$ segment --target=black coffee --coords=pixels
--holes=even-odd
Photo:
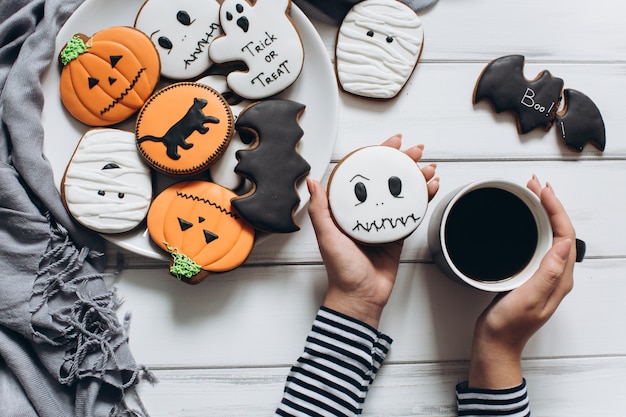
[[[453,264],[465,275],[478,281],[500,281],[508,278],[524,268],[532,258],[538,241],[538,230],[533,214],[524,202],[510,192],[496,188],[483,188],[472,191],[461,197],[450,211],[444,233],[448,252]]]

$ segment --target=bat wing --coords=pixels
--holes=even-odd
[[[581,153],[586,144],[590,143],[601,151],[605,151],[606,139],[605,125],[601,114],[595,103],[587,96],[579,91],[571,89],[564,89],[564,109],[556,115],[556,121],[559,129],[559,133],[567,146]]]

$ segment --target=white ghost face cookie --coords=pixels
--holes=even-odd
[[[364,0],[353,7],[345,17],[339,29],[336,47],[336,66],[339,83],[344,91],[367,98],[388,99],[396,96],[406,83],[412,74],[421,54],[424,34],[421,20],[411,8],[396,0]]]
[[[152,181],[150,169],[145,165],[137,151],[134,133],[113,129],[93,129],[87,131],[79,143],[64,175],[61,190],[66,208],[77,222],[88,228],[101,233],[120,233],[133,229],[143,221],[147,214],[152,198]]]
[[[328,195],[331,214],[338,227],[354,240],[367,244],[380,244],[393,242],[408,236],[417,228],[422,221],[428,205],[428,192],[425,178],[416,163],[402,151],[386,146],[371,146],[356,150],[340,161],[331,174],[328,186]]]
[[[149,36],[159,53],[161,64],[161,74],[166,77],[178,80],[188,79],[198,76],[209,68],[212,63],[209,57],[209,47],[215,38],[222,34],[219,22],[219,10],[220,6],[217,0],[147,0],[143,5],[136,18],[135,27]]]
[[[250,99],[260,99],[272,96],[286,89],[298,78],[304,64],[304,49],[298,32],[288,14],[291,6],[291,0],[257,0],[252,4],[246,0],[225,0],[220,7],[220,21],[224,34],[214,41],[209,52],[212,60],[219,63],[243,61],[249,69],[245,71],[232,71],[227,78],[228,86],[238,95]]]

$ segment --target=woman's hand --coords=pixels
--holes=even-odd
[[[573,289],[573,270],[576,257],[575,241],[576,237],[574,228],[565,210],[549,184],[542,188],[537,178],[533,177],[526,186],[539,197],[549,216],[554,235],[552,248],[548,251],[534,275],[520,287],[508,293],[498,295],[477,320],[475,328],[470,367],[469,386],[473,388],[506,388],[516,386],[522,382],[521,359],[522,351],[530,338],[554,313],[562,300]]]
[[[373,246],[358,244],[338,229],[331,217],[326,192],[319,182],[307,179],[307,183],[310,194],[309,213],[316,235],[321,254],[327,271],[329,284],[324,306],[350,316],[377,328],[383,309],[389,298],[395,282],[403,241]],[[435,176],[436,165],[432,164],[421,168],[428,185],[429,200],[435,195],[439,187],[439,180]],[[416,162],[422,158],[423,145],[418,145],[403,151]],[[399,149],[401,145],[401,135],[396,135],[381,144]]]

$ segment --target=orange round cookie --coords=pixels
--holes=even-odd
[[[254,242],[254,229],[242,220],[233,212],[230,201],[236,194],[228,189],[212,182],[201,180],[195,180],[176,183],[165,189],[154,199],[147,216],[147,227],[152,240],[160,247],[172,254],[171,274],[184,282],[194,284],[203,280],[209,272],[221,272],[234,269],[245,261],[252,249]]]
[[[91,38],[81,34],[74,35],[61,52],[59,58],[63,66],[60,78],[60,96],[65,107],[75,118],[88,125],[97,126],[107,126],[123,121],[138,111],[150,96],[156,86],[160,76],[160,62],[158,53],[151,41],[144,33],[131,27],[114,26],[95,33]]]
[[[234,129],[234,120],[230,106],[221,94],[207,85],[191,82],[180,82],[168,86],[156,92],[142,108],[138,117],[135,130],[138,150],[150,166],[160,172],[170,175],[188,175],[197,173],[206,169],[223,154],[231,139]]]

